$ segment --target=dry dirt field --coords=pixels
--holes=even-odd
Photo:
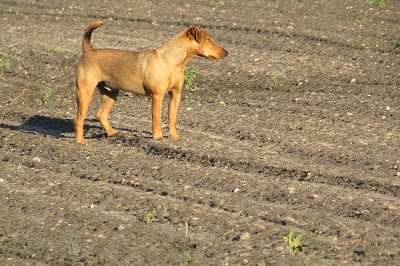
[[[365,0],[301,0],[240,1],[235,0],[185,1],[88,1],[74,0],[64,1],[0,0],[0,265],[358,265],[398,265],[400,258],[400,66],[400,2],[393,0],[378,5]],[[75,144],[72,118],[76,115],[74,68],[81,55],[81,37],[86,26],[93,20],[102,20],[105,25],[95,31],[92,38],[94,46],[140,50],[157,47],[189,25],[199,25],[231,53],[222,61],[210,61],[203,58],[192,60],[188,67],[199,71],[195,83],[184,90],[177,128],[183,139],[177,143],[167,137],[162,141],[152,141],[150,103],[148,98],[122,92],[109,120],[121,133],[107,139],[94,115],[99,105],[99,93],[95,95],[85,127],[85,136],[90,143],[87,147]],[[302,244],[311,244],[291,255],[283,238],[290,231],[302,236]],[[164,133],[168,132],[165,100],[163,114]]]

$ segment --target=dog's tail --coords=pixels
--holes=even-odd
[[[92,22],[86,29],[84,33],[82,43],[82,47],[83,53],[85,53],[93,49],[91,43],[91,37],[93,30],[94,30],[99,27],[102,26],[103,23],[100,21],[94,21],[96,22]]]

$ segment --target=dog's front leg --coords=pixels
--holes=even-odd
[[[180,104],[181,100],[181,92],[179,91],[172,91],[168,94],[170,94],[170,98],[168,114],[169,126],[169,137],[175,140],[179,140],[181,138],[180,137],[177,133],[176,124],[177,126],[177,117]]]
[[[162,101],[163,102],[164,95],[157,94],[153,94],[152,97],[152,123],[153,139],[160,140],[164,139],[163,138],[161,123]]]

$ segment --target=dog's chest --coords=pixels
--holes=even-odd
[[[184,76],[184,71],[179,69],[176,69],[172,75],[170,86],[172,88],[176,87],[180,87],[183,86]]]

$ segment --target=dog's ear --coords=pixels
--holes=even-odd
[[[199,43],[201,43],[202,39],[202,34],[199,28],[197,27],[192,27],[188,29],[187,34],[188,36],[193,38]]]

